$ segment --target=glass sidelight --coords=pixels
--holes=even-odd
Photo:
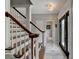
[[[65,25],[64,27],[65,23],[64,25],[64,18],[61,22],[61,43],[63,46],[64,47],[65,47],[65,43],[64,36],[64,32],[65,28],[64,30]]]
[[[68,47],[68,20],[69,12],[67,12],[59,21],[59,36],[60,40],[59,44],[60,46],[67,56],[68,57],[69,56]]]

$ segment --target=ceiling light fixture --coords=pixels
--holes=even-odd
[[[54,4],[50,2],[49,4],[48,2],[48,10],[51,11],[54,9],[55,5]]]

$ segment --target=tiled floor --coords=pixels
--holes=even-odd
[[[48,42],[45,49],[45,54],[44,59],[67,59],[65,55],[62,51],[60,47],[55,44],[51,42]]]

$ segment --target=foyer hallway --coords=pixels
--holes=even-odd
[[[72,5],[72,0],[23,0],[25,1],[19,0],[6,0],[6,8],[5,15],[6,19],[5,17],[6,23],[6,33],[5,38],[6,36],[5,43],[5,53],[6,59],[73,59],[73,31],[72,33],[73,29],[73,20],[72,22],[73,18]],[[44,48],[44,49],[42,48],[43,46]]]
[[[60,47],[51,41],[49,41],[49,43],[48,41],[45,49],[45,52],[44,59],[67,59],[67,58],[63,52],[62,51]]]

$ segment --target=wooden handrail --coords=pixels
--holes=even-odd
[[[31,32],[25,27],[17,20],[9,13],[7,12],[5,12],[5,16],[8,17],[9,17],[16,23],[29,34],[29,37],[33,37],[34,38],[40,36],[37,34],[35,34]]]
[[[30,20],[30,24],[31,24],[41,32],[44,33],[46,31],[43,31],[39,28],[32,22]],[[20,14],[20,15],[26,19],[26,16],[25,16],[19,11],[14,7],[12,8]]]
[[[43,31],[39,28],[32,22],[30,21],[31,24],[35,27],[41,32],[46,32],[44,31]]]

